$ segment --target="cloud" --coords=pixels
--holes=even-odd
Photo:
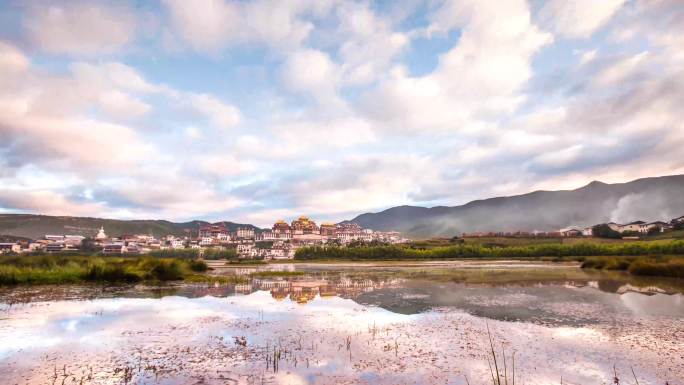
[[[118,62],[107,62],[94,64],[85,62],[76,62],[70,65],[71,70],[77,80],[83,83],[87,83],[92,86],[100,88],[109,87],[115,87],[125,91],[144,93],[158,92],[164,88],[152,84],[147,81],[133,68],[125,64]]]
[[[420,77],[413,77],[404,69],[399,68],[374,91],[367,94],[360,107],[367,115],[389,127],[411,132],[440,131],[461,131],[485,117],[513,113],[525,99],[523,87],[532,76],[531,60],[533,55],[542,47],[552,41],[551,36],[542,32],[532,24],[526,2],[521,0],[494,4],[471,1],[460,2],[448,1],[432,15],[432,23],[427,29],[429,34],[448,32],[455,28],[461,28],[461,37],[455,46],[440,57],[438,67],[430,74]]]
[[[551,0],[546,2],[539,12],[538,18],[543,26],[548,30],[553,31],[559,35],[566,38],[587,38],[604,25],[605,25],[618,10],[625,5],[626,0],[603,0],[598,2],[590,0]]]
[[[330,58],[326,53],[318,50],[308,49],[303,49],[294,52],[288,56],[282,70],[281,77],[285,85],[291,90],[311,95],[316,101],[322,105],[331,105],[343,103],[337,96],[337,90],[340,80],[340,69]]]
[[[61,194],[57,192],[49,190],[39,190],[33,189],[29,190],[19,189],[2,189],[0,192],[0,210],[3,208],[12,208],[13,211],[24,212],[33,212],[48,215],[72,215],[76,216],[80,215],[84,216],[91,215],[94,213],[106,211],[106,207],[100,204],[94,203],[83,204],[83,202],[71,202]]]
[[[30,61],[19,49],[6,42],[0,41],[0,71],[7,75],[13,75],[20,74],[26,71],[28,68]]]
[[[616,182],[657,174],[684,173],[684,111],[680,106],[684,96],[684,11],[678,1],[637,2],[607,1],[587,7],[585,2],[539,2],[454,0],[399,5],[358,1],[164,1],[158,6],[106,2],[30,3],[0,9],[3,21],[19,14],[19,24],[6,26],[0,46],[0,105],[0,183],[12,191],[0,205],[5,210],[64,212],[130,217],[205,218],[269,222],[303,212],[327,220],[347,219],[361,212],[402,204],[453,205],[484,197],[521,193],[538,188],[574,188],[594,179]],[[240,95],[239,101],[217,96]]]
[[[121,3],[94,3],[77,1],[73,2],[58,2],[54,1],[46,3],[34,3],[29,5],[23,21],[30,42],[41,50],[55,54],[85,55],[111,54],[119,51],[133,41],[137,28],[137,22],[133,12]]]
[[[344,74],[344,82],[348,85],[358,86],[370,83],[380,77],[389,65],[410,43],[409,37],[404,33],[393,30],[391,23],[375,14],[367,3],[360,3],[344,2],[336,10],[340,23],[336,33],[345,37],[338,50],[342,63],[341,69]]]
[[[206,53],[216,53],[228,46],[244,43],[254,43],[263,44],[278,49],[297,46],[306,39],[313,28],[312,24],[299,17],[304,12],[320,9],[321,5],[316,5],[312,2],[262,0],[247,2],[216,0],[201,1],[195,0],[163,0],[169,16],[172,33],[195,50]]]
[[[598,50],[595,49],[593,50],[586,51],[581,53],[580,60],[580,65],[585,65],[590,62],[594,60],[596,57]]]
[[[150,105],[119,91],[111,91],[107,92],[104,92],[99,95],[98,102],[102,109],[108,114],[112,116],[134,118],[142,116],[151,110]]]
[[[187,96],[191,106],[196,112],[208,118],[211,123],[217,127],[225,129],[231,128],[239,124],[241,120],[240,111],[234,106],[227,104],[212,96],[207,94],[194,94],[194,93]]]

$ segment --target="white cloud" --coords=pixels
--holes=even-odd
[[[0,208],[55,213],[181,218],[199,217],[267,223],[302,212],[332,220],[345,219],[362,211],[402,204],[455,204],[492,195],[520,193],[536,188],[573,188],[593,179],[620,181],[656,174],[684,173],[684,123],[682,69],[684,65],[684,12],[676,0],[623,3],[611,0],[585,8],[584,2],[547,2],[533,19],[528,0],[497,2],[443,0],[410,9],[429,9],[410,20],[365,1],[191,1],[164,0],[161,24],[144,37],[145,52],[135,51],[140,26],[127,8],[119,4],[64,3],[51,19],[49,7],[19,7],[32,44],[0,41],[0,84],[0,183],[10,191],[0,195]],[[153,82],[131,64],[150,59],[164,66],[197,61],[221,71],[209,71],[192,84],[192,92],[175,88],[172,71],[155,72]],[[248,95],[236,104],[208,92],[227,76],[260,72],[259,81],[230,83],[230,94]],[[124,15],[89,28],[94,10]],[[167,35],[179,48],[170,60],[162,47]],[[82,56],[72,64],[49,54]],[[412,69],[434,66],[432,71],[419,76]],[[83,35],[84,46],[74,46],[74,35]],[[458,36],[452,47],[434,48]],[[567,39],[553,46],[553,35]],[[557,55],[559,48],[577,56]],[[249,48],[249,59],[243,62],[244,49]],[[30,172],[34,179],[15,176]]]
[[[84,2],[70,2],[58,3],[54,2],[50,4],[37,3],[29,7],[27,13],[24,17],[24,24],[31,42],[41,49],[50,53],[80,55],[110,54],[119,51],[132,41],[136,34],[137,24],[134,13],[120,3],[109,5]]]
[[[590,62],[594,60],[596,57],[598,50],[595,49],[593,50],[586,51],[581,53],[580,60],[580,65],[585,65]]]
[[[163,2],[168,11],[173,33],[197,51],[208,53],[215,53],[227,46],[242,43],[261,43],[277,49],[296,47],[307,38],[313,27],[309,22],[303,20],[300,16],[303,12],[320,10],[322,6],[311,2],[267,0],[260,0],[252,2],[244,2],[224,0],[164,0]]]
[[[103,92],[99,95],[98,100],[100,106],[108,115],[116,117],[136,118],[145,114],[151,110],[151,106],[120,91],[109,91],[107,92]]]
[[[283,67],[281,76],[285,85],[291,90],[312,95],[320,104],[324,105],[341,103],[337,95],[337,88],[340,78],[340,69],[335,65],[327,54],[321,51],[310,49],[299,50],[289,55]]]
[[[636,71],[642,64],[648,60],[649,52],[643,52],[620,60],[613,63],[601,72],[594,80],[597,86],[604,86],[612,84],[614,85],[622,81]]]
[[[241,120],[240,112],[236,107],[225,103],[210,95],[206,94],[190,94],[189,99],[191,106],[199,113],[207,117],[214,126],[225,129],[231,128],[239,124]]]
[[[523,87],[532,76],[531,60],[534,53],[552,40],[549,35],[540,31],[531,23],[529,10],[524,0],[501,3],[485,3],[474,1],[459,2],[453,1],[446,2],[434,15],[432,25],[427,29],[431,33],[445,32],[454,28],[462,28],[460,38],[456,46],[440,57],[438,67],[430,74],[420,77],[412,77],[404,70],[400,68],[393,71],[392,76],[382,83],[376,92],[369,93],[363,100],[363,110],[370,116],[393,130],[398,128],[412,132],[445,131],[460,131],[480,118],[513,113],[525,99]]]
[[[0,40],[0,72],[7,75],[16,75],[25,72],[28,68],[29,64],[29,60],[19,49],[8,43]],[[3,80],[0,77],[0,82]]]
[[[381,76],[393,59],[403,51],[409,44],[409,38],[403,33],[394,31],[389,21],[381,18],[371,10],[369,4],[347,2],[341,4],[337,9],[337,13],[340,23],[336,33],[343,37],[343,41],[340,45],[339,52],[341,58],[345,84],[360,85],[371,83]]]
[[[559,34],[560,36],[570,38],[587,38],[604,25],[626,2],[626,0],[603,0],[599,1],[587,0],[551,0],[546,2],[539,12],[538,18],[544,27]]]
[[[119,62],[106,62],[97,64],[82,62],[75,62],[69,66],[76,79],[85,84],[99,88],[112,87],[120,88],[121,90],[134,92],[145,93],[158,92],[164,88],[153,85],[146,81],[134,68]]]
[[[93,215],[93,213],[102,213],[107,211],[106,205],[95,203],[73,202],[58,192],[50,190],[42,190],[33,188],[19,189],[5,189],[0,190],[0,208],[5,207],[9,207],[20,212],[31,212],[49,215],[61,215],[84,216]]]

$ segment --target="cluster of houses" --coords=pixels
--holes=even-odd
[[[625,238],[656,233],[663,233],[671,230],[680,225],[684,224],[684,216],[680,216],[669,221],[670,222],[658,221],[649,222],[641,221],[636,221],[625,224],[620,224],[613,222],[603,223],[612,230],[625,236]],[[523,231],[509,232],[486,232],[464,233],[461,237],[518,237],[522,238],[529,237],[592,237],[595,225],[590,227],[578,228],[572,227],[566,228],[556,231],[537,231],[527,232]]]
[[[380,232],[362,228],[358,225],[353,223],[324,223],[319,226],[312,220],[305,216],[301,216],[289,224],[283,220],[276,221],[271,229],[257,233],[251,228],[239,228],[236,232],[232,233],[222,225],[210,225],[200,228],[197,246],[202,248],[211,247],[229,247],[234,246],[239,256],[245,258],[284,259],[294,258],[295,249],[304,246],[313,246],[334,244],[343,246],[353,242],[369,243],[375,241],[385,243],[401,243],[407,241],[397,232]]]
[[[647,222],[638,220],[625,224],[621,224],[613,222],[604,223],[607,227],[616,232],[628,236],[636,236],[657,233],[663,233],[671,230],[679,224],[684,224],[684,215],[677,218],[674,218],[668,222],[660,221]],[[595,235],[593,233],[595,226],[591,226],[582,229],[572,228],[563,229],[559,231],[561,237],[571,237],[586,236],[590,237]]]
[[[304,215],[289,223],[279,219],[268,231],[251,227],[240,227],[233,231],[221,224],[213,224],[200,227],[196,236],[180,236],[168,235],[158,239],[150,235],[123,235],[113,238],[108,236],[102,226],[93,239],[78,235],[47,235],[42,239],[31,242],[0,243],[0,253],[45,252],[52,253],[81,250],[94,251],[112,255],[142,254],[157,250],[178,249],[198,249],[200,255],[209,250],[223,250],[234,249],[240,258],[289,259],[294,258],[295,250],[300,247],[331,244],[343,246],[353,242],[369,243],[375,241],[385,243],[399,243],[407,241],[397,232],[379,232],[363,228],[353,223],[324,223],[319,226],[312,220]]]

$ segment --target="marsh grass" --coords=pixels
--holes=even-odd
[[[488,246],[473,244],[464,244],[426,249],[395,245],[389,246],[328,247],[305,247],[297,250],[295,256],[296,260],[317,260],[321,259],[334,260],[431,260],[458,259],[517,259],[566,258],[596,256],[643,256],[666,255],[684,255],[684,240],[667,241],[639,242],[615,244],[586,243],[570,244],[543,244],[520,246]]]
[[[255,272],[250,274],[250,277],[258,278],[271,277],[283,277],[302,276],[306,274],[305,272],[301,271],[261,271]]]
[[[656,276],[665,277],[684,278],[684,257],[678,256],[660,256],[640,257],[618,256],[610,257],[594,257],[588,258],[582,263],[581,267],[585,269],[620,270],[627,271],[631,274],[639,276]]]
[[[57,284],[87,282],[131,283],[143,281],[168,281],[181,280],[190,275],[196,273],[206,271],[207,265],[202,261],[183,259],[175,259],[144,257],[131,258],[119,257],[97,257],[50,255],[38,256],[8,256],[0,257],[0,285],[37,284]]]
[[[236,260],[232,260],[228,261],[229,266],[230,265],[265,265],[269,264],[267,262],[263,260],[253,259],[238,259]]]

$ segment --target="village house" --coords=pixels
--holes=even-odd
[[[563,229],[559,231],[562,238],[563,237],[575,237],[582,236],[582,231],[579,230],[574,228],[569,228],[571,229]]]
[[[102,253],[105,254],[122,254],[124,249],[124,244],[120,242],[116,242],[118,243],[110,243],[103,245]]]
[[[656,228],[659,229],[659,232],[663,232],[671,228],[672,227],[668,224],[664,222],[660,221],[657,221],[653,222],[647,223],[640,225],[639,233],[648,234],[651,230]]]
[[[21,251],[21,247],[18,243],[12,242],[10,243],[0,243],[0,254],[11,253],[20,253]]]
[[[647,224],[643,221],[635,221],[621,226],[620,227],[618,231],[621,233],[628,231],[633,232],[640,232],[641,226]]]
[[[240,257],[245,258],[253,258],[258,256],[258,252],[254,244],[240,244],[238,245],[237,246],[237,252]]]
[[[237,229],[236,233],[236,237],[241,240],[254,239],[255,239],[255,233],[254,229],[247,227],[242,227]]]
[[[231,240],[230,234],[228,230],[225,226],[219,225],[208,225],[200,227],[198,234],[198,239],[210,240],[220,242],[227,242]]]

